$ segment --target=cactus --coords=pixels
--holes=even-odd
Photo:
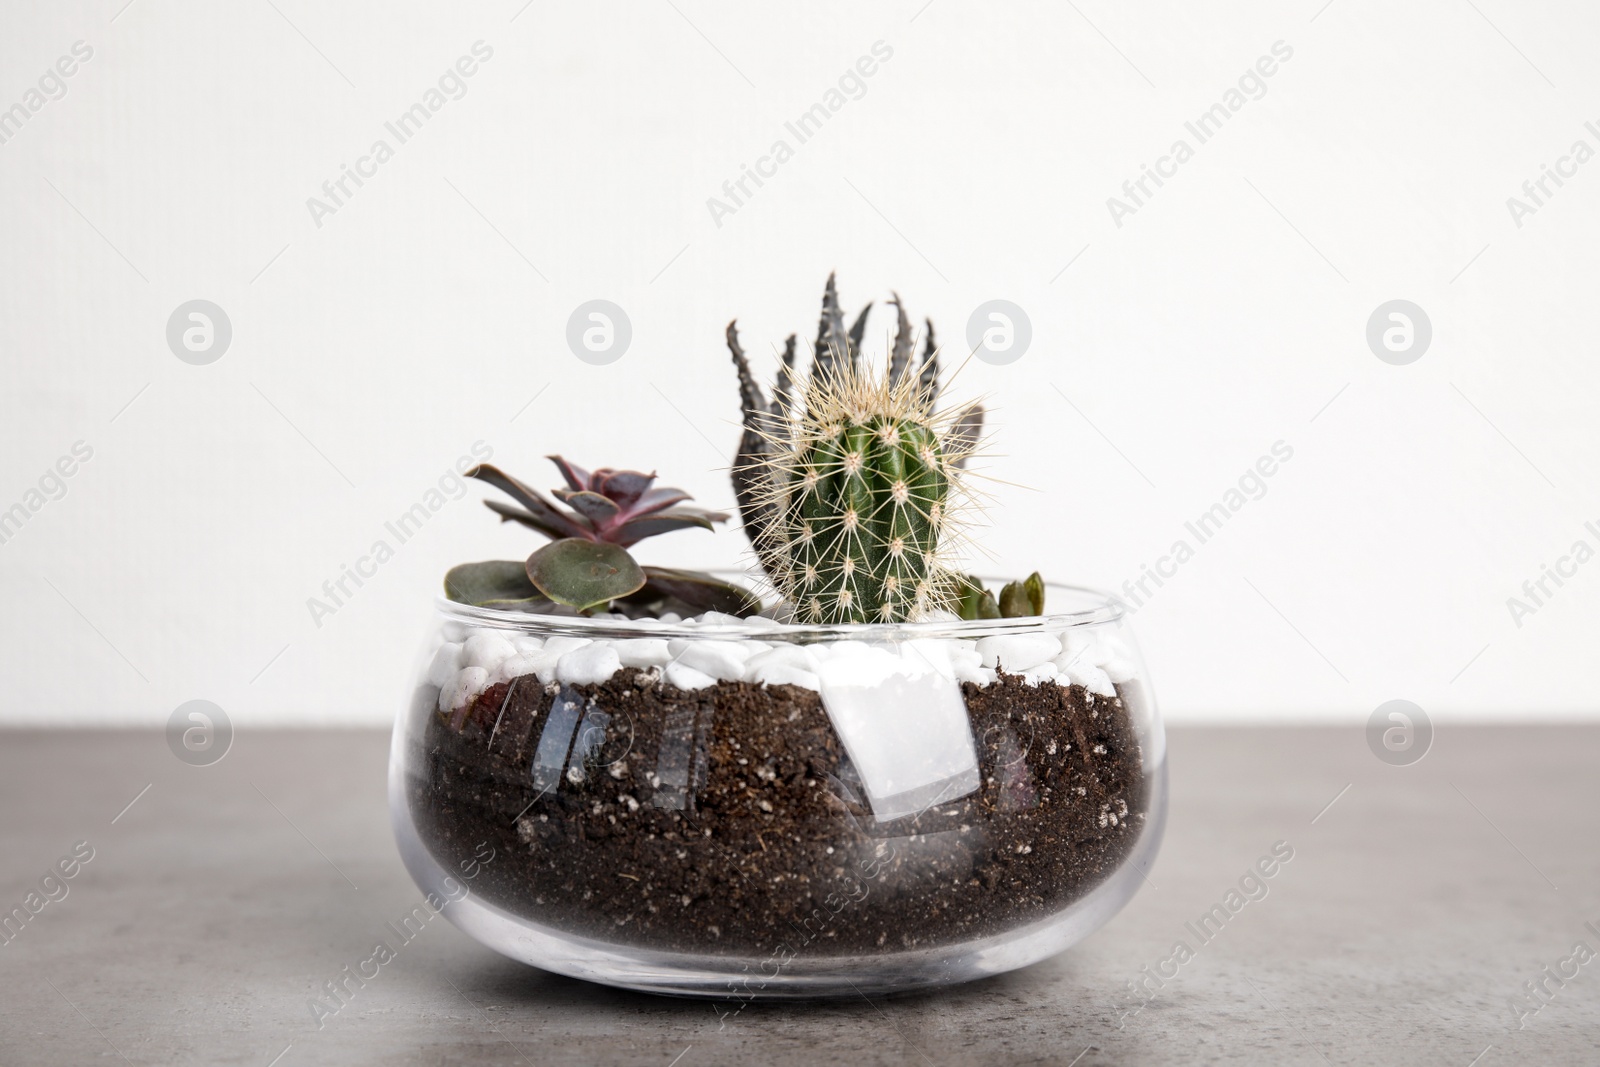
[[[773,404],[765,403],[731,323],[726,334],[739,376],[745,430],[732,475],[745,526],[759,561],[800,620],[817,623],[899,622],[951,607],[960,599],[960,577],[946,563],[968,494],[962,483],[963,468],[981,433],[983,409],[976,403],[938,414],[938,357],[929,323],[922,361],[912,365],[914,343],[908,318],[896,295],[897,329],[886,371],[881,376],[861,366],[860,352],[867,308],[846,332],[833,277],[829,275],[810,377],[799,396],[794,391],[794,336],[788,339]]]

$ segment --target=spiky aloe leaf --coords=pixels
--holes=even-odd
[[[888,373],[890,382],[896,385],[909,372],[914,343],[910,321],[897,293],[892,293],[892,302],[897,314],[897,326],[892,348]]]
[[[736,499],[747,535],[763,557],[763,566],[777,565],[770,551],[762,548],[770,542],[775,509],[772,503],[761,491],[768,451],[768,429],[775,416],[766,408],[762,391],[752,375],[747,357],[740,344],[735,321],[730,321],[726,331],[726,339],[738,375],[743,430],[731,474]]]
[[[850,363],[849,339],[844,326],[843,313],[839,303],[834,274],[830,273],[825,290],[813,359],[812,382],[818,384],[826,383],[837,376],[840,367]]]
[[[576,538],[567,538],[550,543],[532,554],[526,562],[526,575],[538,591],[551,600],[587,613],[634,592],[645,584],[645,573],[623,547],[613,544]]]
[[[950,445],[954,463],[959,468],[965,468],[981,437],[985,416],[985,410],[982,404],[975,402],[964,408],[952,427],[950,435]]]
[[[515,561],[483,561],[461,564],[450,569],[445,576],[444,585],[446,596],[452,601],[478,606],[506,606],[546,599],[529,580],[524,563]]]

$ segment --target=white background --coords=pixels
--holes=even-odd
[[[648,0],[626,3],[313,4],[302,0],[109,0],[0,7],[0,109],[14,104],[79,39],[95,54],[0,152],[0,509],[15,503],[79,439],[95,454],[0,552],[2,717],[16,722],[159,723],[184,699],[216,700],[239,724],[387,722],[398,705],[441,573],[454,561],[526,555],[532,537],[495,525],[477,488],[445,508],[336,614],[315,626],[306,604],[480,438],[503,466],[540,486],[556,481],[543,455],[656,470],[712,507],[732,504],[723,468],[736,441],[737,400],[721,329],[736,314],[763,368],[789,330],[811,337],[823,278],[836,268],[848,307],[898,292],[956,344],[981,301],[1007,298],[1031,316],[1033,347],[1011,366],[970,365],[953,392],[991,396],[996,477],[987,538],[996,569],[1115,588],[1157,557],[1279,439],[1295,456],[1134,618],[1169,719],[1359,720],[1388,698],[1411,698],[1437,717],[1587,717],[1597,709],[1600,560],[1589,564],[1518,628],[1506,603],[1600,519],[1594,247],[1600,163],[1590,164],[1518,229],[1505,203],[1600,118],[1593,7],[1482,0],[1003,5],[955,0],[787,5]],[[1145,207],[1115,226],[1105,201],[1156,158],[1280,39],[1294,55]],[[316,226],[306,201],[356,159],[478,39],[494,56],[351,200]],[[716,225],[706,201],[759,156],[879,40],[894,54],[745,206]],[[570,311],[594,297],[616,301],[633,320],[632,348],[609,367],[580,363],[563,339]],[[1364,341],[1368,315],[1392,298],[1415,300],[1432,317],[1432,347],[1409,367],[1379,362]],[[232,347],[208,367],[180,363],[164,339],[171,311],[195,297],[216,301],[233,321]],[[731,562],[741,536],[684,532],[647,545],[657,562]]]

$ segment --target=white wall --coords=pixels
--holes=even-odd
[[[1584,716],[1597,709],[1600,561],[1587,564],[1518,627],[1506,603],[1600,519],[1599,377],[1592,333],[1600,164],[1585,166],[1519,227],[1505,202],[1600,120],[1593,6],[1445,0],[1183,4],[906,2],[760,5],[654,0],[599,5],[133,1],[42,5],[0,4],[0,108],[16,103],[79,40],[94,53],[0,150],[0,509],[12,505],[79,440],[94,454],[0,551],[7,721],[161,723],[178,702],[204,696],[244,723],[386,721],[394,710],[440,574],[452,561],[525,555],[531,541],[493,523],[474,490],[441,512],[336,614],[315,626],[306,604],[478,439],[511,471],[551,484],[543,453],[658,470],[711,505],[732,504],[722,468],[735,441],[736,397],[720,332],[735,314],[761,359],[791,328],[810,336],[823,277],[837,267],[848,305],[897,291],[955,342],[979,302],[1004,297],[1028,311],[1033,347],[1013,365],[970,365],[956,392],[989,394],[999,412],[992,472],[1029,490],[998,484],[987,542],[999,568],[1114,588],[1156,560],[1278,440],[1294,455],[1135,617],[1169,718],[1363,719],[1379,701],[1405,696],[1439,716]],[[706,200],[753,162],[880,40],[893,57],[736,213],[714,221]],[[563,341],[568,313],[591,298],[615,300],[632,318],[632,348],[609,367],[580,363]],[[168,315],[195,297],[215,301],[232,320],[232,347],[210,366],[180,363],[165,343]],[[1426,308],[1435,336],[1419,362],[1393,367],[1367,349],[1367,316],[1394,297]],[[1183,129],[1280,40],[1294,53],[1208,144]],[[481,39],[494,54],[405,145],[383,129]],[[316,224],[306,202],[381,136],[397,151],[346,204]],[[1106,201],[1183,136],[1195,155],[1119,228]],[[659,542],[658,560],[713,563],[733,553],[738,537],[683,533]]]

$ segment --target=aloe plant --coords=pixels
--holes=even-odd
[[[465,473],[505,491],[520,507],[489,500],[484,503],[504,521],[519,523],[551,539],[524,562],[490,561],[458,565],[447,574],[444,587],[451,600],[483,606],[541,612],[565,608],[585,614],[613,605],[642,613],[671,606],[744,615],[760,610],[760,601],[745,589],[703,573],[640,565],[627,550],[647,538],[687,528],[713,529],[729,517],[723,513],[682,506],[691,496],[681,489],[655,486],[656,474],[606,468],[588,471],[558,456],[551,456],[567,485],[551,494],[559,504],[491,464],[480,465]]]

